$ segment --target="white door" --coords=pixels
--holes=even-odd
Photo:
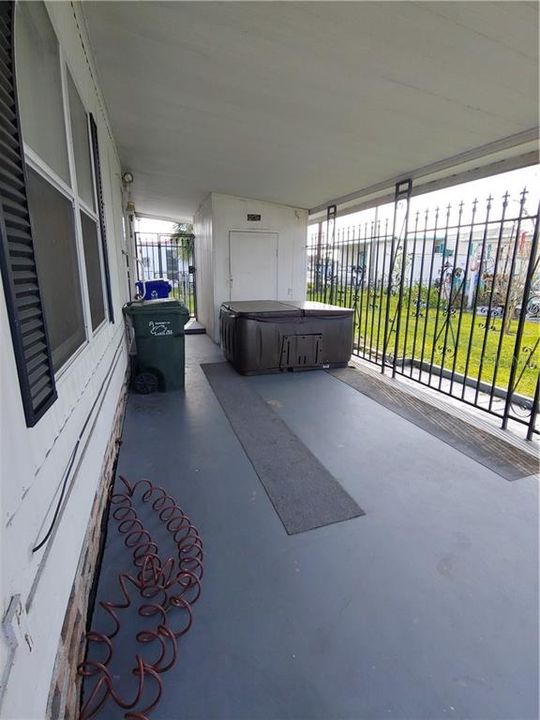
[[[229,235],[230,249],[230,299],[239,301],[244,300],[277,300],[278,233],[266,232],[230,231]]]

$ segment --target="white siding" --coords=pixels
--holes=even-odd
[[[91,341],[80,350],[57,375],[58,399],[34,428],[27,428],[24,417],[3,290],[0,291],[0,319],[2,338],[0,350],[1,414],[1,498],[2,520],[0,531],[2,572],[1,611],[3,616],[13,595],[20,594],[28,613],[28,625],[33,645],[31,653],[22,645],[12,655],[4,639],[0,638],[0,667],[11,670],[2,698],[1,713],[5,718],[43,719],[61,627],[90,512],[127,362],[121,307],[128,297],[123,258],[121,176],[119,161],[100,95],[95,86],[88,63],[89,43],[84,52],[79,33],[85,34],[76,4],[50,2],[47,7],[68,66],[87,110],[93,114],[98,127],[106,215],[109,261],[116,322],[104,324]],[[67,465],[80,436],[80,443],[65,508],[47,545],[36,554],[31,549],[43,536],[51,520]],[[82,436],[81,431],[95,403],[93,413]]]

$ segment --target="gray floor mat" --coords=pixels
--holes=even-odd
[[[513,481],[537,473],[539,468],[538,462],[532,455],[508,443],[503,442],[500,438],[474,426],[398,388],[394,388],[359,370],[350,368],[344,368],[327,371],[332,375],[373,400],[453,447],[509,481]]]
[[[294,534],[360,516],[366,514],[337,481],[302,442],[251,387],[246,379],[236,373],[228,363],[212,363],[200,365],[263,485],[288,534]]]

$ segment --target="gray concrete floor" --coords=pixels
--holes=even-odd
[[[166,487],[197,524],[205,542],[205,577],[202,597],[194,607],[195,626],[181,642],[178,666],[163,676],[164,694],[151,718],[173,720],[310,720],[408,718],[413,720],[447,718],[523,720],[538,717],[538,481],[532,477],[510,483],[322,371],[246,378],[366,511],[366,516],[288,537],[198,364],[221,359],[221,353],[205,335],[186,337],[187,373],[185,394],[130,396],[118,471],[135,480],[145,476]],[[112,527],[107,542],[98,596],[111,598],[114,576],[122,557]]]

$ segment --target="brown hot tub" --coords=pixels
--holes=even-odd
[[[353,310],[317,302],[271,301],[233,301],[222,304],[220,312],[220,324],[221,344],[227,359],[239,373],[251,374],[293,370],[346,366],[352,353],[353,333]]]

